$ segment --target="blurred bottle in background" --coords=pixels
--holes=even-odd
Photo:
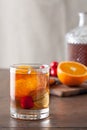
[[[79,13],[79,26],[74,29],[68,33],[66,35],[66,60],[72,61],[76,61],[81,63],[87,66],[87,12],[83,12]]]

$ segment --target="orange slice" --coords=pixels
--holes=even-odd
[[[19,66],[17,70],[16,71],[15,86],[15,96],[19,98],[19,97],[28,96],[31,91],[36,89],[38,84],[37,83],[37,75],[38,77],[36,70],[30,66]]]
[[[86,80],[87,80],[87,67],[84,65],[80,63],[72,61],[63,61],[65,62],[60,62],[57,68],[57,74],[59,79],[63,84],[70,85],[78,85],[82,83]]]
[[[28,65],[24,66],[26,65],[20,65],[22,66],[18,66],[17,70],[16,68],[16,73],[19,74],[26,74],[30,72],[32,73],[36,73],[35,69],[32,67]]]
[[[41,93],[41,95],[43,91],[39,92],[38,91],[38,89],[46,89],[47,86],[48,88],[48,80],[49,80],[47,75],[43,74],[40,72],[39,72],[31,66],[19,66],[17,70],[16,71],[15,80],[14,84],[15,82],[15,97],[19,99],[20,98],[22,97],[31,95],[32,91],[35,91],[39,93],[37,94]]]
[[[42,109],[46,107],[48,107],[49,103],[49,93],[47,91],[44,95],[37,100],[35,101],[34,102],[35,107],[38,108]]]

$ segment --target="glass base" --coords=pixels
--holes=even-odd
[[[43,119],[49,116],[49,108],[47,108],[39,110],[14,110],[13,107],[10,111],[10,114],[12,118],[20,119],[29,120],[36,120]]]

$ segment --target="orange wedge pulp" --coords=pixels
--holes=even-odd
[[[33,68],[30,66],[19,66],[17,70],[16,69],[16,74],[15,89],[15,96],[18,97],[28,96],[31,91],[32,90],[36,89],[37,85],[37,73],[34,68]],[[28,73],[29,70],[29,75]]]
[[[30,71],[32,72],[30,73],[36,73],[35,69],[32,67],[28,65],[24,66],[25,65],[18,66],[18,69],[16,71],[16,73],[21,74],[27,74],[29,70]]]
[[[87,67],[84,65],[80,63],[72,61],[62,61],[64,62],[60,62],[57,68],[57,74],[59,79],[63,84],[68,85],[78,85],[82,83],[86,80],[87,80]]]

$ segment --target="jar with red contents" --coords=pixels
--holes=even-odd
[[[72,61],[76,61],[81,63],[87,66],[87,12],[83,12],[79,13],[79,23],[78,27],[77,27],[69,32],[69,33],[66,34],[66,60]]]

